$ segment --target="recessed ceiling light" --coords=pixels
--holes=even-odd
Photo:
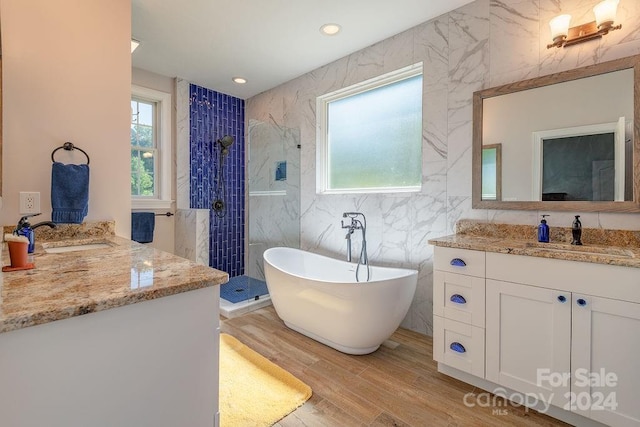
[[[131,53],[133,53],[140,44],[140,41],[133,39],[131,39]]]
[[[241,77],[234,77],[232,78],[233,82],[234,82],[238,84],[243,84],[247,83],[247,80],[245,78]]]
[[[338,34],[341,30],[341,26],[337,24],[332,23],[328,23],[320,27],[320,32],[325,35],[332,36]]]

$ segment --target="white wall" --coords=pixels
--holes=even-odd
[[[301,131],[301,248],[342,257],[345,252],[344,231],[340,229],[341,212],[358,210],[367,214],[369,258],[374,264],[417,267],[420,272],[416,294],[403,326],[428,334],[432,332],[432,263],[433,249],[427,242],[431,238],[453,233],[458,219],[478,219],[498,222],[537,225],[539,211],[519,211],[475,210],[471,208],[472,94],[477,90],[640,53],[640,1],[620,1],[618,20],[623,27],[601,39],[563,49],[545,49],[550,40],[548,21],[559,13],[571,13],[577,24],[593,20],[592,8],[597,0],[477,0],[469,4],[318,69],[248,100],[246,119],[270,122]],[[413,194],[316,195],[316,134],[315,97],[420,61],[424,63],[423,148],[423,190]],[[600,213],[582,213],[583,226],[640,230],[640,215]],[[550,226],[570,226],[573,217],[571,212],[551,212]]]
[[[176,152],[175,134],[176,112],[175,104],[176,102],[176,84],[175,79],[137,68],[132,68],[132,84],[143,87],[171,94],[172,103],[171,110],[171,116],[172,130],[171,140],[172,154]],[[175,216],[156,216],[155,221],[154,240],[148,245],[160,250],[172,253],[175,253]],[[172,157],[171,197],[172,201],[176,199],[175,187],[174,183],[176,182],[175,173],[176,167],[175,154]],[[153,211],[159,214],[162,214],[167,212],[176,213],[175,202],[170,209],[154,209]]]
[[[42,216],[37,221],[50,219],[51,151],[66,141],[70,141],[85,150],[91,158],[90,173],[89,211],[85,221],[115,220],[117,235],[130,237],[130,153],[129,149],[131,62],[130,46],[131,30],[131,5],[129,0],[0,0],[3,67],[3,201],[1,224],[15,224],[19,217],[19,191],[40,191]],[[61,149],[56,155],[56,160],[65,163],[82,161],[82,155],[70,157]]]

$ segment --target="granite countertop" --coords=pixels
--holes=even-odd
[[[515,225],[483,223],[478,221],[464,220],[457,224],[456,234],[428,240],[430,244],[437,246],[484,251],[508,254],[529,256],[640,268],[640,232],[621,230],[607,230],[583,229],[583,246],[570,245],[571,229],[556,229],[551,236],[550,243],[541,243],[536,240],[536,227]],[[596,241],[600,244],[590,244],[589,241]]]
[[[211,286],[223,284],[228,281],[228,274],[223,272],[115,235],[77,234],[71,239],[61,239],[37,243],[31,262],[35,264],[35,269],[0,273],[0,333],[162,297]],[[47,253],[44,248],[88,243],[107,243],[110,247],[70,252]],[[10,264],[8,251],[5,242],[2,252],[2,266]]]

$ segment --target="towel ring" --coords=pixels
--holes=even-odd
[[[63,145],[57,148],[52,151],[51,156],[52,162],[55,162],[54,155],[58,150],[63,149],[69,151],[76,149],[83,153],[86,156],[87,160],[87,165],[89,164],[90,160],[88,154],[83,150],[72,143],[70,142],[65,142]]]

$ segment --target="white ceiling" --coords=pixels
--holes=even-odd
[[[245,99],[283,83],[317,68],[468,3],[474,0],[132,0],[132,37],[141,41],[141,45],[132,55],[132,66],[167,76],[180,77],[204,87]],[[331,37],[322,35],[318,30],[324,23],[336,23],[342,26],[342,33]],[[235,76],[245,77],[249,83],[237,86],[231,79]]]

